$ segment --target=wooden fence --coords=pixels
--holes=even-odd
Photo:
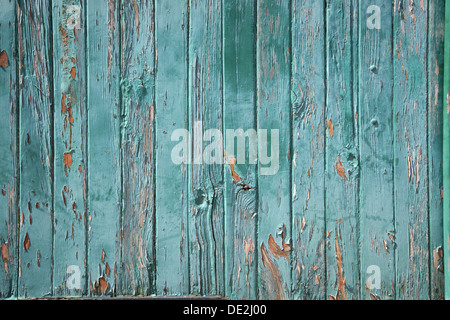
[[[0,189],[0,297],[167,295],[218,295],[236,299],[429,299],[450,298],[449,248],[450,204],[447,192],[450,187],[449,144],[450,7],[442,0],[162,0],[0,0]],[[245,156],[223,146],[242,143]],[[207,162],[208,154],[221,161]],[[236,139],[229,132],[236,134],[245,133]]]

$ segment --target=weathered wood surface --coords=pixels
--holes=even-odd
[[[48,11],[49,1],[39,1],[31,3],[26,1],[19,1],[17,5],[18,58],[19,90],[19,127],[18,134],[20,171],[18,176],[20,188],[19,192],[20,206],[17,213],[19,222],[18,273],[18,295],[26,297],[31,296],[45,296],[53,294],[53,281],[56,275],[54,261],[54,256],[59,249],[53,250],[54,238],[58,237],[54,227],[55,217],[53,213],[53,183],[54,179],[53,160],[53,127],[55,123],[53,113],[53,93],[52,56],[51,19]]]
[[[17,31],[16,15],[17,8],[14,0],[4,3],[1,15],[0,28],[0,57],[1,61],[0,74],[0,103],[2,107],[3,116],[0,120],[0,155],[0,186],[1,190],[0,201],[0,251],[1,256],[0,277],[0,298],[5,298],[17,295],[18,257],[16,253],[19,247],[17,236],[19,232],[18,227],[18,193],[19,184],[18,175],[19,165],[18,161],[19,147],[18,139],[19,113],[18,97],[19,89],[18,69]]]
[[[326,299],[326,292],[325,227],[325,121],[326,77],[325,52],[324,48],[326,39],[325,10],[325,1],[297,1],[292,1],[292,77],[291,81],[292,127],[292,196],[293,234],[292,238],[293,262],[292,268],[293,290],[293,298],[308,299]]]
[[[442,121],[443,125],[443,192],[450,189],[450,97],[450,26],[450,6],[445,6],[445,36],[444,59],[443,92],[443,106],[442,111],[443,117]],[[450,299],[450,290],[447,289],[450,287],[450,273],[449,275],[450,266],[450,198],[447,193],[443,193],[443,246],[444,286],[445,299]]]
[[[185,295],[190,293],[189,284],[189,267],[188,234],[189,230],[188,207],[188,202],[190,198],[188,188],[188,166],[184,164],[176,164],[171,161],[172,149],[172,132],[176,129],[189,129],[188,97],[188,30],[189,8],[186,0],[175,1],[157,1],[155,10],[157,69],[155,89],[156,101],[156,142],[157,146],[156,165],[156,207],[157,217],[156,221],[157,273],[157,295]]]
[[[120,131],[120,24],[119,16],[120,5],[113,1],[103,0],[101,1],[88,1],[86,8],[86,25],[89,42],[87,54],[87,86],[88,122],[87,127],[88,169],[87,184],[89,189],[87,201],[88,207],[87,226],[87,294],[96,295],[112,294],[116,292],[117,280],[117,271],[120,261],[120,202],[121,198]]]
[[[121,5],[121,62],[121,128],[122,132],[121,145],[122,173],[122,202],[120,240],[121,259],[118,270],[120,281],[119,289],[120,294],[137,295],[147,295],[156,293],[155,228],[155,147],[155,94],[154,90],[155,76],[155,30],[153,1],[123,1]]]
[[[442,109],[444,98],[443,82],[444,74],[444,58],[445,10],[442,10],[445,2],[441,0],[430,0],[428,6],[429,31],[428,36],[428,148],[429,184],[428,188],[429,202],[429,227],[430,237],[429,256],[430,260],[431,299],[439,299],[444,291],[443,242],[443,214],[443,162],[443,132]]]
[[[256,299],[258,294],[257,249],[256,227],[257,223],[257,165],[250,162],[250,154],[246,153],[245,163],[238,163],[237,158],[234,169],[239,177],[234,177],[229,162],[225,170],[225,202],[226,222],[225,245],[231,250],[226,250],[225,281],[226,295],[234,299]],[[257,128],[256,99],[256,62],[254,58],[256,53],[256,0],[247,0],[245,1],[228,1],[224,3],[223,12],[223,31],[224,55],[223,59],[224,81],[224,127],[229,130],[237,130],[241,129],[245,132]],[[233,161],[234,153],[227,150],[228,162]],[[233,142],[225,138],[224,145]],[[245,144],[247,151],[250,143],[246,140]]]
[[[353,90],[353,73],[358,71],[354,64],[357,60],[352,49],[357,46],[357,30],[352,27],[354,8],[357,2],[350,0],[330,1],[327,8],[326,68],[327,72],[326,109],[325,118],[326,124],[325,157],[325,183],[326,243],[327,297],[331,299],[360,299],[360,291],[358,227],[359,219],[358,201],[359,177],[357,122],[357,112],[355,108]]]
[[[381,16],[381,27],[379,31],[367,28],[367,20],[372,13],[366,13],[366,8],[373,4],[371,1],[361,1],[359,6],[360,10],[359,23],[359,84],[358,120],[359,126],[360,192],[359,190],[361,273],[362,277],[361,288],[362,298],[367,299],[372,297],[383,299],[395,297],[395,262],[394,258],[396,242],[394,206],[394,177],[393,93],[395,86],[393,80],[393,50],[392,17],[393,9],[390,1],[378,1],[374,3],[384,12]],[[369,287],[364,279],[373,274],[377,266],[383,276],[379,288]]]
[[[245,0],[155,0],[42,0],[36,1],[4,0],[0,20],[0,99],[2,106],[0,153],[0,298],[83,296],[217,295],[240,299],[436,299],[449,295],[449,197],[445,192],[449,175],[448,136],[449,46],[443,41],[450,39],[443,0],[392,1],[382,0],[291,1]]]

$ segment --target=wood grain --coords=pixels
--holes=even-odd
[[[121,186],[120,125],[120,34],[119,5],[115,1],[109,0],[89,1],[86,8],[87,12],[86,24],[88,45],[87,58],[87,84],[88,123],[87,127],[88,159],[89,174],[88,179],[88,234],[87,238],[88,284],[88,293],[94,295],[112,295],[116,292],[117,274],[120,252],[119,242]]]
[[[395,288],[396,274],[395,254],[397,239],[395,223],[394,200],[394,174],[393,93],[394,87],[393,70],[393,61],[392,6],[390,1],[360,1],[359,29],[360,33],[359,52],[359,101],[358,120],[360,131],[359,137],[360,151],[360,189],[359,193],[361,260],[361,297],[368,300],[372,297],[384,299],[395,299]],[[367,13],[367,8],[373,4],[380,7],[381,29],[368,29],[367,21],[374,12]],[[376,281],[368,279],[375,273],[370,266],[380,269],[380,288],[375,287]]]
[[[450,33],[443,0],[335,0],[331,1],[279,0],[128,0],[3,0],[0,20],[0,100],[4,112],[0,125],[0,298],[127,296],[161,296],[218,295],[236,299],[442,299],[449,290],[449,199],[444,190],[449,186],[449,51]],[[181,138],[187,138],[181,164],[172,158]],[[372,28],[375,7],[380,9],[380,27]],[[239,154],[238,144],[244,145],[245,158]],[[258,142],[249,140],[255,129]],[[241,129],[244,137],[234,137]]]
[[[65,0],[53,1],[53,50],[55,110],[54,123],[54,239],[54,270],[53,283],[55,295],[81,295],[86,294],[87,286],[86,277],[87,259],[86,255],[87,197],[88,190],[87,181],[87,107],[86,72],[85,63],[86,55],[85,22],[86,10],[85,1],[74,2]],[[70,266],[76,266],[80,271],[81,280],[79,286],[66,284],[70,276]]]
[[[359,248],[359,212],[358,208],[359,172],[359,166],[356,112],[353,101],[353,74],[357,69],[354,64],[353,47],[358,46],[356,30],[352,29],[353,8],[356,3],[350,0],[329,2],[327,9],[327,39],[326,43],[327,55],[327,96],[326,121],[327,126],[326,135],[326,177],[325,181],[326,189],[326,196],[325,203],[326,209],[327,255],[326,259],[327,281],[327,296],[332,299],[360,299]]]
[[[444,190],[443,199],[443,251],[444,273],[445,299],[450,299],[450,198],[447,193],[450,188],[450,97],[450,46],[447,44],[450,44],[450,6],[445,6],[445,20],[444,65],[443,94],[443,106],[442,111],[443,117],[443,186]]]
[[[189,187],[190,200],[189,204],[190,230],[189,234],[190,270],[190,292],[206,295],[215,294],[224,295],[224,204],[223,175],[224,165],[215,163],[211,164],[205,163],[202,157],[209,143],[201,141],[208,129],[216,129],[223,133],[223,94],[222,71],[222,4],[218,1],[194,1],[189,1],[189,103],[190,131],[192,138],[192,165],[190,166]],[[220,137],[215,137],[213,144],[221,145]],[[217,150],[217,159],[222,159],[221,152]]]
[[[156,259],[158,264],[157,271],[157,295],[185,295],[189,293],[189,261],[188,238],[189,229],[188,210],[189,193],[188,188],[188,163],[177,165],[172,160],[172,148],[178,143],[172,141],[172,134],[179,129],[189,130],[187,61],[188,49],[188,29],[189,9],[187,1],[156,1],[156,49],[157,55],[156,92],[156,206]]]
[[[273,144],[279,144],[279,167],[277,171],[263,176],[260,171],[269,166],[259,163],[258,172],[258,242],[257,247],[258,253],[259,299],[290,299],[292,294],[291,267],[291,237],[292,225],[291,204],[291,170],[290,165],[292,157],[291,148],[291,126],[290,81],[291,53],[290,7],[288,1],[270,1],[258,0],[257,5],[257,108],[258,130],[267,129],[267,145],[271,148]],[[280,140],[270,140],[274,134],[271,130],[278,130]],[[261,145],[261,138],[257,143]]]
[[[25,297],[39,297],[53,294],[52,281],[54,267],[52,258],[53,206],[52,199],[53,165],[52,126],[53,119],[52,80],[51,41],[50,37],[51,21],[47,10],[42,9],[48,7],[48,1],[39,1],[31,3],[19,1],[17,7],[17,18],[18,24],[20,93],[19,97],[20,115],[19,141],[20,155],[20,202],[19,225],[20,234],[19,239],[19,263],[18,296]]]
[[[17,295],[18,258],[17,253],[19,244],[17,240],[18,231],[17,224],[19,200],[18,149],[17,136],[19,124],[18,95],[19,91],[18,84],[17,69],[18,61],[16,44],[18,35],[16,31],[17,26],[16,19],[17,14],[16,1],[3,2],[2,13],[2,18],[0,22],[0,50],[2,58],[2,67],[0,67],[0,103],[3,107],[3,115],[0,120],[0,186],[1,190],[0,199],[0,252],[1,256],[0,275],[0,298],[8,298]]]
[[[120,285],[118,293],[124,295],[147,295],[156,293],[155,228],[155,203],[154,198],[155,176],[155,95],[154,91],[155,71],[155,30],[153,1],[122,1],[121,38],[122,101],[121,110],[122,141],[121,146],[123,171],[122,176],[122,206],[120,244],[121,248]]]
[[[419,129],[428,131],[427,109],[427,33],[422,31],[427,29],[428,3],[423,1],[396,1],[394,8],[394,87],[394,187],[396,242],[397,246],[396,259],[396,298],[401,299],[430,299],[429,285],[430,277],[429,263],[428,182],[428,138],[426,133],[420,133]]]
[[[245,156],[244,163],[238,163],[237,156],[240,139],[224,136],[224,146],[232,142],[235,150],[226,150],[228,162],[225,166],[226,232],[226,247],[232,250],[226,250],[226,295],[235,299],[257,299],[257,256],[258,255],[256,234],[257,216],[257,166],[251,158],[250,151],[251,143],[250,138],[245,137]],[[256,0],[246,1],[226,1],[223,10],[223,26],[224,57],[223,61],[224,79],[224,122],[225,130],[232,130],[236,133],[241,129],[245,133],[250,133],[252,129],[256,131],[256,62],[254,58],[256,53]],[[230,162],[236,160],[233,170],[241,178],[236,181],[231,170]]]
[[[325,1],[292,1],[292,89],[291,93],[293,120],[292,190],[293,238],[293,263],[292,268],[293,292],[294,298],[305,299],[326,299],[325,228],[325,137],[326,128],[325,119],[326,52],[324,48],[326,35],[325,24]]]
[[[443,225],[443,198],[442,194],[443,186],[443,144],[442,112],[443,98],[444,55],[445,11],[441,9],[445,6],[444,1],[438,0],[429,0],[428,22],[428,32],[428,111],[428,159],[429,182],[428,188],[429,200],[429,223],[430,245],[429,249],[430,267],[430,276],[431,300],[439,299],[444,296],[443,247],[444,240],[441,226]]]

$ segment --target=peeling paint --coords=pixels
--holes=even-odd
[[[336,166],[336,170],[339,176],[345,180],[346,176],[344,167],[343,166],[341,161],[340,156],[338,156]]]
[[[265,279],[265,282],[268,287],[269,292],[274,295],[274,300],[284,300],[284,292],[282,284],[282,280],[280,271],[271,259],[268,253],[264,244],[261,244],[260,250],[261,252],[261,259],[264,266],[268,269],[269,273],[269,279]]]
[[[8,265],[9,257],[9,247],[7,243],[3,243],[1,247],[1,252],[3,264],[6,274],[9,275]]]
[[[8,58],[7,54],[5,50],[4,50],[0,52],[0,67],[7,68],[8,66]]]

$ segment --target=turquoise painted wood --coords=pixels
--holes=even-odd
[[[445,30],[444,37],[445,41],[444,54],[444,62],[443,99],[443,109],[442,111],[443,117],[443,191],[450,189],[450,105],[450,45],[450,6],[445,6]],[[450,273],[449,275],[450,266],[450,197],[444,192],[443,202],[443,253],[444,275],[444,286],[445,299],[450,299]]]
[[[417,132],[417,128],[427,128],[427,47],[427,33],[420,31],[427,27],[427,2],[406,4],[399,2],[394,7],[393,21],[394,25],[394,95],[393,99],[394,123],[394,201],[396,241],[397,249],[395,256],[397,274],[395,284],[395,294],[398,299],[428,299],[430,294],[429,286],[430,276],[429,263],[428,196],[427,192],[428,184],[428,169],[427,134]]]
[[[189,166],[189,204],[188,209],[189,219],[190,293],[205,295],[217,294],[224,295],[225,276],[224,269],[225,262],[224,229],[224,190],[223,186],[224,166],[214,160],[211,164],[207,164],[208,157],[223,159],[222,151],[208,148],[211,142],[215,140],[218,145],[222,144],[220,137],[213,132],[208,133],[209,130],[218,130],[223,133],[223,78],[222,5],[220,1],[195,1],[189,0],[189,7],[188,85],[189,119],[189,132],[192,138],[192,151],[190,155],[192,165]]]
[[[117,289],[117,272],[120,254],[120,208],[121,194],[120,119],[120,35],[119,4],[112,1],[87,1],[86,6],[86,22],[87,36],[89,40],[87,47],[87,100],[88,109],[87,138],[87,147],[89,151],[87,182],[90,197],[87,198],[86,244],[87,250],[87,294],[94,295],[107,295],[114,294]]]
[[[271,0],[41,0],[35,1],[3,0],[0,16],[0,102],[4,116],[0,118],[0,298],[218,295],[238,299],[448,299],[450,294],[449,257],[449,150],[450,8],[444,0],[395,1],[381,0]]]
[[[393,9],[390,1],[380,1],[374,2],[381,10],[386,11],[381,17],[382,28],[377,33],[367,30],[367,20],[371,13],[367,14],[364,10],[374,3],[372,1],[361,1],[359,11],[364,14],[359,17],[358,89],[359,93],[358,102],[359,151],[360,173],[359,205],[360,217],[360,246],[361,298],[390,299],[395,298],[395,281],[396,277],[395,258],[396,234],[394,204],[394,176],[393,91],[395,91],[393,75],[393,50],[392,17]],[[371,288],[365,284],[365,280],[373,271],[371,266],[377,266],[380,272],[384,275],[378,288]]]
[[[86,3],[82,1],[75,2],[64,0],[52,1],[53,47],[53,63],[54,101],[53,143],[54,157],[53,171],[54,175],[52,183],[54,208],[53,261],[53,294],[57,296],[73,295],[78,296],[87,294],[88,289],[87,280],[87,259],[86,244],[88,220],[87,207],[88,181],[86,177],[88,172],[87,143],[88,128],[87,85],[87,77],[86,58],[87,54],[86,27]],[[79,285],[68,284],[72,269],[77,270],[76,274],[80,276]]]
[[[292,117],[290,103],[291,98],[290,69],[292,60],[291,41],[290,8],[288,1],[276,1],[258,0],[257,5],[257,51],[256,55],[257,67],[257,130],[267,130],[267,136],[259,136],[258,145],[261,146],[262,141],[267,144],[267,148],[260,148],[258,170],[258,241],[257,245],[259,262],[258,269],[259,278],[258,289],[260,299],[292,299],[292,281],[291,268],[292,258],[291,241],[292,223],[291,200],[291,168],[290,164],[292,158],[291,129]],[[268,170],[268,166],[261,162],[262,156],[268,156],[269,151],[272,157],[275,152],[279,157],[276,173]]]
[[[359,214],[358,205],[359,175],[358,154],[357,123],[356,119],[357,111],[353,102],[353,73],[358,69],[353,66],[357,59],[354,55],[353,48],[357,46],[358,34],[352,26],[353,9],[357,2],[350,0],[333,1],[328,4],[326,22],[326,68],[327,72],[325,124],[325,187],[326,244],[327,296],[331,299],[360,299],[360,289],[358,231]]]
[[[438,0],[429,2],[429,11],[428,62],[428,126],[429,186],[428,190],[429,200],[430,253],[431,299],[437,299],[441,297],[444,290],[444,277],[443,254],[444,247],[442,245],[443,231],[440,227],[443,223],[443,192],[444,188],[443,181],[443,165],[445,162],[442,155],[443,145],[443,127],[442,112],[443,98],[444,60],[443,52],[445,48],[444,44],[445,26],[443,22],[445,20],[444,1]]]
[[[5,3],[1,13],[0,30],[0,57],[1,61],[0,74],[0,102],[4,115],[0,121],[0,134],[2,138],[0,142],[0,186],[1,190],[0,201],[0,248],[1,252],[0,283],[0,297],[4,298],[17,295],[18,257],[16,253],[19,247],[18,238],[18,206],[19,184],[18,175],[19,165],[18,148],[19,98],[18,60],[16,18],[16,8],[15,0]]]
[[[326,250],[325,187],[325,139],[326,129],[325,125],[326,73],[325,54],[326,28],[325,1],[310,2],[312,1],[292,1],[291,8],[292,28],[291,98],[292,128],[292,171],[291,175],[292,187],[292,259],[293,298],[304,299],[326,299]]]
[[[188,242],[189,222],[188,205],[190,197],[188,192],[188,166],[175,164],[171,160],[173,139],[172,132],[176,129],[189,130],[188,93],[188,34],[189,8],[186,0],[180,1],[156,1],[156,31],[157,69],[155,89],[156,101],[156,142],[157,146],[156,163],[156,210],[157,214],[156,225],[157,266],[156,287],[158,295],[186,295],[190,293],[189,278],[189,259]]]
[[[250,154],[246,154],[244,163],[237,162],[238,139],[233,137],[224,138],[224,146],[231,142],[236,143],[235,150],[227,150],[227,162],[225,170],[225,247],[234,249],[225,251],[225,283],[226,295],[234,299],[256,299],[258,295],[257,247],[257,165],[250,162]],[[223,37],[224,55],[223,59],[224,99],[223,105],[224,111],[224,125],[227,130],[237,130],[242,129],[245,133],[252,129],[256,130],[257,126],[256,97],[256,62],[254,58],[256,54],[256,0],[247,0],[245,1],[227,1],[223,3]],[[231,169],[232,164],[234,170],[238,176],[233,176]],[[250,144],[248,139],[245,143],[247,150]]]
[[[19,207],[16,213],[18,221],[18,271],[18,296],[48,296],[54,293],[52,284],[55,277],[55,270],[54,257],[57,251],[52,249],[56,233],[53,206],[54,161],[52,132],[54,125],[53,98],[52,53],[51,22],[49,12],[43,8],[49,8],[49,1],[39,1],[32,4],[26,1],[21,1],[16,4],[17,8],[18,56],[19,92],[18,90],[19,107],[18,116],[19,122],[18,127],[19,172],[18,176],[19,186]]]
[[[153,1],[122,1],[121,6],[120,64],[121,72],[121,162],[122,174],[121,187],[120,240],[121,259],[118,264],[119,287],[117,292],[128,295],[147,295],[156,293],[155,226],[155,95],[154,87],[155,83],[155,30]]]

